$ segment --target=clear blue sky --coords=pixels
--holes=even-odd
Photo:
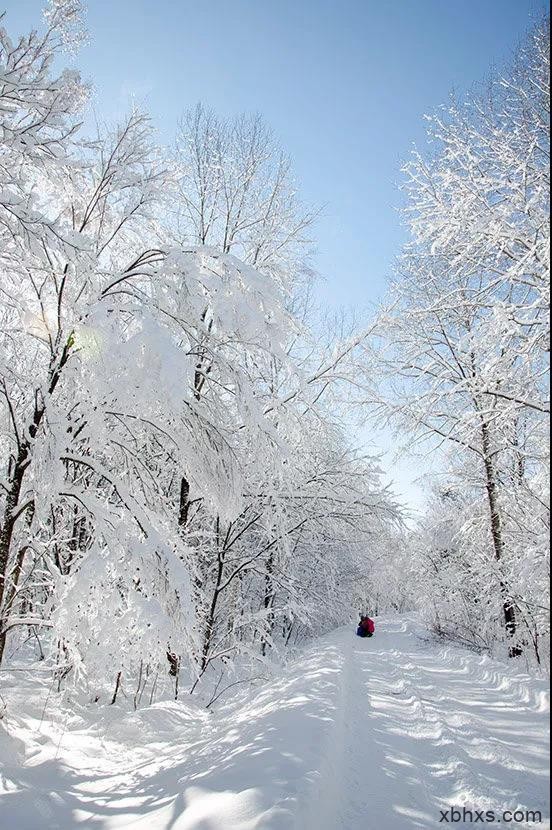
[[[318,249],[315,264],[326,280],[320,289],[322,300],[336,306],[367,308],[381,298],[391,266],[404,238],[398,213],[400,168],[413,144],[424,142],[423,114],[445,102],[452,88],[461,94],[495,67],[500,67],[547,5],[543,0],[89,0],[87,17],[91,40],[77,57],[77,65],[95,85],[95,106],[102,117],[114,119],[128,108],[132,95],[149,108],[165,142],[170,140],[181,111],[201,101],[226,116],[246,111],[262,113],[293,158],[300,191],[308,203],[326,206],[314,232]],[[6,6],[8,31],[22,32],[39,22],[41,0],[0,0],[0,9]],[[402,491],[413,504],[420,501],[420,488],[412,483],[417,465],[405,465],[399,475]]]
[[[400,167],[413,143],[424,141],[422,115],[444,102],[453,87],[460,93],[506,59],[545,4],[543,0],[89,0],[87,18],[92,41],[77,57],[77,64],[96,87],[96,106],[101,115],[114,118],[127,108],[131,94],[147,104],[165,140],[169,141],[180,113],[200,100],[226,116],[244,111],[261,112],[293,158],[301,193],[308,202],[326,206],[315,232],[318,252],[316,265],[328,281],[322,290],[328,302],[361,308],[381,296],[392,261],[400,247],[402,233],[398,216]],[[8,30],[23,31],[40,21],[41,0],[0,0],[0,7],[8,8]]]

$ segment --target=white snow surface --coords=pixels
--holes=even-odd
[[[0,830],[67,830],[71,828],[161,830],[408,830],[447,826],[439,822],[441,809],[466,806],[481,810],[542,810],[543,823],[510,823],[510,827],[548,827],[548,697],[546,684],[502,664],[451,645],[435,642],[413,617],[379,619],[374,639],[358,639],[350,627],[320,638],[280,671],[278,678],[209,712],[189,702],[162,702],[125,715],[114,707],[72,709],[52,693],[45,707],[47,688],[27,689],[22,673],[0,687],[7,709],[0,726]]]

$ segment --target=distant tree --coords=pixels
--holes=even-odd
[[[309,260],[311,245],[309,233],[317,212],[305,208],[299,200],[290,162],[260,116],[242,116],[228,120],[219,119],[214,112],[199,105],[183,116],[177,136],[175,156],[178,195],[176,217],[176,230],[182,241],[211,246],[238,257],[289,290],[297,282],[303,282],[310,273]]]

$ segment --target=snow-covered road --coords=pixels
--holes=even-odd
[[[495,812],[499,818],[505,810],[540,810],[544,818],[549,816],[547,804],[547,696],[542,686],[507,672],[503,666],[453,647],[437,646],[422,637],[415,627],[404,620],[390,620],[379,626],[377,640],[347,639],[341,711],[331,750],[337,759],[333,794],[316,816],[320,830],[352,830],[363,828],[395,830],[437,827],[442,809],[471,807],[475,818],[475,810]]]
[[[229,703],[212,716],[185,703],[162,703],[125,716],[109,711],[102,720],[71,716],[39,722],[43,704],[33,707],[8,689],[8,727],[11,736],[17,730],[20,743],[0,734],[3,794],[0,798],[0,830],[45,830],[137,828],[152,830],[409,830],[442,826],[441,809],[492,811],[501,819],[503,810],[541,810],[543,822],[508,822],[515,827],[548,827],[547,706],[546,683],[530,679],[501,664],[454,647],[437,644],[411,618],[379,621],[376,638],[362,641],[345,628],[324,637],[242,704]],[[19,763],[9,756],[18,750]]]

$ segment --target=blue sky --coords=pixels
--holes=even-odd
[[[92,41],[77,57],[77,64],[96,87],[95,105],[102,116],[115,118],[128,107],[132,95],[149,107],[165,141],[169,141],[181,111],[200,101],[222,113],[261,112],[293,158],[299,187],[306,201],[325,207],[315,231],[318,252],[315,263],[326,279],[322,295],[332,304],[364,308],[380,297],[403,235],[398,214],[400,169],[413,143],[424,142],[423,114],[442,104],[453,88],[462,93],[507,58],[534,19],[546,8],[543,0],[154,0],[89,0],[87,17]],[[8,29],[25,30],[40,20],[41,0],[0,0],[0,7],[8,8]]]
[[[293,158],[300,192],[306,202],[325,207],[314,231],[317,250],[315,264],[325,279],[320,288],[321,299],[330,305],[369,310],[383,295],[388,274],[405,236],[398,216],[400,169],[414,143],[424,143],[423,115],[445,102],[451,89],[460,94],[506,60],[525,33],[546,8],[544,0],[154,0],[89,0],[87,18],[91,40],[77,57],[77,65],[95,85],[95,106],[102,117],[115,120],[135,98],[150,110],[165,142],[170,140],[181,111],[201,101],[224,115],[260,111]],[[9,32],[25,31],[39,21],[41,0],[0,0],[8,12],[7,25]],[[420,502],[420,488],[412,482],[416,465],[401,466],[401,489],[412,503]]]

